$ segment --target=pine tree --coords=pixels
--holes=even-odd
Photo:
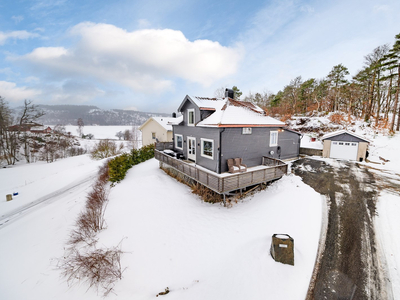
[[[392,48],[390,49],[388,54],[383,57],[381,61],[381,65],[390,71],[390,74],[381,79],[389,79],[395,82],[393,86],[395,92],[395,98],[393,108],[393,116],[392,121],[390,125],[390,131],[394,131],[394,127],[396,115],[398,108],[399,97],[400,81],[400,33],[395,36],[395,42]],[[399,131],[400,123],[400,109],[398,115],[396,131]],[[398,80],[392,80],[396,78]],[[390,89],[389,92],[393,92]]]
[[[234,92],[234,100],[238,100],[239,101],[242,94],[242,93],[238,87],[237,86],[233,86],[232,89]]]
[[[349,73],[348,68],[344,66],[341,64],[334,66],[331,71],[328,75],[327,78],[330,83],[332,88],[334,91],[334,96],[332,104],[332,111],[337,111],[339,107],[340,88],[344,85],[348,83],[348,82],[345,78],[345,76],[350,74]]]

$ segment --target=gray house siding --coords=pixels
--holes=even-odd
[[[200,111],[198,107],[188,100],[187,99],[182,107],[183,120],[183,124],[184,126],[188,126],[188,110],[190,109],[194,109],[195,115],[195,124],[201,121],[201,116]]]
[[[175,150],[182,153],[187,159],[187,137],[192,137],[196,138],[196,164],[197,164],[214,172],[218,172],[219,163],[218,165],[219,147],[219,135],[220,129],[218,128],[193,127],[189,126],[181,126],[177,125],[173,127],[174,137],[175,139],[175,134],[181,134],[183,137],[183,149],[181,150],[175,148],[175,141],[174,146]],[[208,158],[201,155],[201,138],[205,139],[209,139],[214,141],[213,154],[213,159]]]
[[[252,127],[252,134],[242,134],[242,128],[225,128],[221,134],[222,143],[221,144],[221,172],[228,172],[227,159],[239,157],[243,159],[243,163],[250,167],[261,165],[262,161],[262,156],[266,156],[279,159],[297,158],[299,154],[300,142],[299,134],[287,131],[282,131],[278,132],[278,146],[269,146],[271,131],[279,131],[279,128]],[[281,148],[280,156],[277,150],[279,145]],[[271,155],[270,150],[275,153]]]
[[[297,158],[299,156],[300,148],[300,135],[296,133],[285,130],[278,133],[278,144],[281,148],[281,152],[280,157],[277,154],[278,150],[274,151],[275,153],[274,158],[285,159]]]
[[[352,142],[366,142],[366,140],[364,140],[346,133],[344,133],[342,134],[327,138],[325,140],[337,141]]]

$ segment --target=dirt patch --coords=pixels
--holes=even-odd
[[[324,161],[305,158],[292,163],[292,168],[295,174],[302,177],[303,181],[321,194],[326,195],[328,207],[328,220],[325,243],[317,265],[318,269],[315,276],[315,280],[308,291],[307,299],[387,299],[385,278],[381,270],[374,228],[373,219],[376,214],[376,203],[378,194],[374,176],[368,169],[351,162],[335,162],[328,164]]]

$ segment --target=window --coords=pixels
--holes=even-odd
[[[210,159],[213,159],[213,145],[214,141],[209,139],[201,139],[201,156],[206,157]]]
[[[182,149],[183,149],[183,136],[181,135],[175,134],[175,148]]]
[[[271,131],[270,134],[270,147],[273,146],[277,146],[278,144],[278,131]]]
[[[194,126],[195,122],[195,114],[194,109],[189,109],[188,112],[188,125],[190,126]]]
[[[242,128],[242,134],[252,134],[252,128],[246,127],[244,128]]]
[[[351,146],[357,146],[357,144],[355,143],[351,143]]]
[[[154,132],[150,133],[152,134],[152,139],[156,139],[156,133]]]
[[[346,146],[350,146],[350,143],[345,143]]]
[[[339,142],[339,145],[343,145],[343,142]]]
[[[333,145],[337,145],[337,142],[333,142]]]

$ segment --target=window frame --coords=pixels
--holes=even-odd
[[[154,141],[156,138],[156,132],[151,132],[152,138]]]
[[[251,135],[252,133],[252,128],[250,127],[243,127],[242,130],[242,134],[245,135]]]
[[[187,120],[188,126],[195,126],[195,110],[193,109],[188,109],[187,112],[188,113],[187,116],[188,119]],[[190,119],[190,114],[193,113],[193,121],[191,124]]]
[[[175,148],[178,149],[183,150],[183,135],[181,134],[175,134],[175,142],[174,140]],[[181,147],[178,146],[178,137],[182,138],[181,139]]]
[[[278,146],[278,131],[270,131],[270,138],[269,145],[270,147],[277,146]],[[273,137],[274,136],[275,136],[276,134],[276,139],[274,142]]]
[[[214,140],[211,139],[201,138],[201,156],[209,159],[214,160]],[[211,156],[204,154],[204,142],[210,142],[212,143]]]

